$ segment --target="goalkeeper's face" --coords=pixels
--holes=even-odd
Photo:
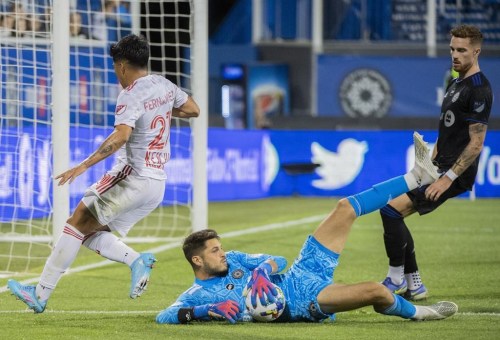
[[[228,271],[228,266],[225,253],[219,240],[215,238],[206,241],[206,246],[201,257],[202,265],[202,269],[208,277],[221,277],[227,275]]]

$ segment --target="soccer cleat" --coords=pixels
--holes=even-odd
[[[36,286],[23,285],[17,281],[10,279],[7,284],[8,288],[11,290],[12,294],[16,296],[16,298],[20,300],[26,304],[30,309],[34,310],[35,313],[42,313],[45,309],[47,301],[40,301],[36,295]]]
[[[433,183],[440,176],[429,155],[429,150],[426,143],[418,132],[414,132],[413,136],[415,153],[415,166],[412,170],[412,172],[415,176],[417,180],[418,185],[420,186]]]
[[[406,300],[413,301],[417,301],[426,299],[428,294],[426,287],[423,284],[415,290],[409,289],[403,295]]]
[[[142,295],[142,294],[146,289],[148,284],[151,271],[153,267],[153,263],[157,261],[152,253],[141,253],[139,257],[132,263],[131,268],[131,272],[132,280],[130,292],[130,298],[134,299]]]
[[[416,313],[411,319],[415,321],[433,320],[437,320],[444,319],[453,315],[457,313],[459,307],[455,303],[446,301],[442,301],[430,306],[421,306],[415,305],[416,309]]]
[[[388,288],[391,292],[395,294],[400,295],[404,294],[407,290],[407,283],[406,279],[403,278],[403,279],[402,283],[398,285],[393,283],[390,277],[386,277],[382,284]]]

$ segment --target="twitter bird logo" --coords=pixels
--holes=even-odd
[[[368,145],[366,141],[360,141],[350,138],[340,142],[337,148],[337,153],[326,149],[316,142],[311,143],[312,162],[319,165],[315,172],[322,178],[312,182],[313,186],[320,189],[329,190],[341,188],[351,183],[357,176],[361,170],[364,164],[365,154],[368,150]]]

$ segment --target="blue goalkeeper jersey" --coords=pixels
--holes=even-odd
[[[160,323],[179,323],[178,318],[178,312],[180,308],[192,307],[207,304],[212,304],[229,300],[233,300],[239,303],[240,311],[242,311],[239,321],[252,321],[251,316],[246,312],[245,303],[243,292],[252,274],[252,271],[262,263],[269,259],[273,259],[278,265],[278,271],[283,270],[286,266],[287,262],[284,257],[267,255],[268,254],[249,254],[236,251],[229,251],[225,253],[228,266],[228,272],[226,276],[222,277],[216,277],[205,280],[201,280],[196,278],[194,284],[187,290],[179,296],[176,302],[159,314],[156,320]],[[210,320],[207,316],[206,320]]]
[[[334,315],[322,313],[317,302],[317,296],[321,290],[333,282],[333,273],[338,261],[338,255],[323,247],[314,237],[309,236],[304,245],[299,256],[290,269],[283,274],[276,274],[270,275],[270,280],[282,289],[286,302],[286,309],[277,321],[319,321],[329,318],[334,320]],[[223,277],[216,277],[205,280],[196,279],[193,285],[178,297],[173,304],[158,314],[156,319],[157,323],[179,324],[178,313],[181,308],[189,308],[202,305],[218,303],[228,300],[233,300],[239,303],[239,307],[241,312],[238,321],[252,321],[252,317],[247,312],[243,295],[244,290],[254,269],[267,260],[272,259],[278,264],[278,273],[286,267],[286,258],[279,256],[273,256],[265,254],[249,254],[236,251],[229,251],[225,254],[228,265],[228,274]],[[209,317],[200,320],[210,320]]]

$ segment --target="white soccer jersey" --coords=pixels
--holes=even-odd
[[[140,176],[145,176],[157,179],[165,179],[164,166],[170,158],[170,127],[173,108],[179,108],[187,101],[188,95],[167,79],[158,75],[149,75],[138,79],[130,86],[122,90],[118,97],[115,112],[115,126],[123,124],[133,127],[133,131],[128,141],[118,152],[117,161],[130,165]]]

